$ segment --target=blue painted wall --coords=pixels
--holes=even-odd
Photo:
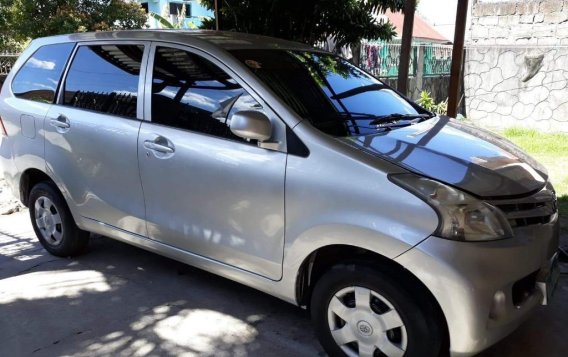
[[[181,3],[190,4],[186,6],[188,13],[186,14],[185,27],[190,29],[192,24],[198,27],[201,23],[202,17],[214,17],[213,12],[201,5],[199,0],[135,0],[142,4],[147,3],[149,11],[161,15],[168,3]],[[149,28],[160,28],[158,23],[154,18],[149,18],[148,22]]]

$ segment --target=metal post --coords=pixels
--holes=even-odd
[[[406,96],[407,92],[407,86],[410,61],[410,56],[412,44],[412,38],[414,21],[414,17],[416,5],[416,0],[405,0],[403,30],[401,44],[397,89]]]
[[[456,117],[457,114],[461,80],[465,33],[468,7],[468,0],[458,0],[456,18],[456,23],[453,47],[449,90],[448,101],[448,116],[452,117]]]
[[[219,31],[219,15],[218,0],[214,0],[214,7],[215,23],[215,27],[216,31]]]

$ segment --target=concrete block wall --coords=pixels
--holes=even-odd
[[[466,50],[464,73],[464,87],[467,117],[482,126],[492,128],[518,127],[533,128],[541,131],[554,132],[568,132],[568,47],[471,47]]]
[[[467,37],[469,44],[490,45],[568,45],[568,0],[474,0],[472,5],[470,30]]]
[[[471,26],[467,37],[466,52],[464,67],[464,88],[467,117],[480,125],[492,128],[517,127],[534,128],[543,131],[568,133],[568,0],[474,0],[471,15]]]

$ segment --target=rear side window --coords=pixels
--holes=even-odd
[[[67,75],[64,88],[64,105],[103,113],[132,118],[136,117],[139,77],[142,58],[145,46],[139,45],[97,45],[95,46],[82,46],[78,48]]]
[[[47,45],[38,49],[26,62],[16,75],[12,83],[12,90],[15,96],[19,98],[48,103],[53,103],[57,87],[59,83],[63,70],[74,45],[73,43],[65,43],[61,44]]]

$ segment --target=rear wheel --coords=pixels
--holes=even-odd
[[[434,310],[422,296],[382,271],[370,267],[352,264],[335,266],[318,281],[313,292],[311,302],[311,313],[317,336],[327,353],[331,356],[367,357],[400,356],[439,356],[442,343],[442,327],[435,322],[440,320],[434,314]]]
[[[84,251],[88,243],[89,233],[78,228],[62,196],[54,185],[48,182],[43,182],[34,186],[31,191],[28,205],[33,228],[40,242],[45,249],[53,255],[66,257],[80,254]]]

